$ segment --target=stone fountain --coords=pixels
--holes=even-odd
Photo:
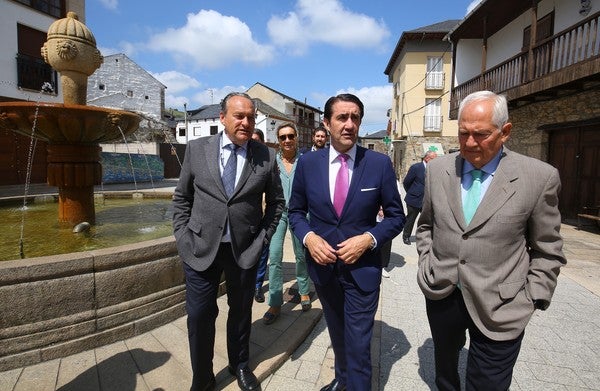
[[[123,138],[137,129],[140,119],[138,115],[130,112],[86,106],[87,79],[103,63],[103,58],[97,49],[95,38],[89,29],[79,21],[75,13],[69,12],[65,18],[56,21],[48,28],[47,41],[42,48],[42,55],[45,61],[60,73],[64,104],[21,102],[0,103],[0,128],[6,129],[37,138],[47,142],[47,159],[48,163],[47,176],[49,185],[59,187],[58,218],[59,223],[72,226],[82,222],[95,223],[94,196],[94,185],[101,184],[102,174],[99,144]]]
[[[11,260],[0,262],[0,372],[62,357],[116,341],[129,338],[185,315],[185,288],[183,274],[174,239],[169,237],[115,247],[66,254]],[[93,223],[95,219],[93,186],[101,182],[100,143],[121,138],[137,129],[140,118],[134,113],[86,106],[87,77],[103,62],[92,34],[77,18],[74,13],[68,13],[66,18],[58,20],[50,26],[42,52],[45,60],[60,72],[65,104],[25,102],[0,102],[0,127],[44,140],[48,143],[48,184],[58,187],[59,199],[58,220],[63,225],[74,225],[84,221]],[[50,234],[48,240],[60,240],[58,235]]]

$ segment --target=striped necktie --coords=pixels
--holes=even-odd
[[[237,163],[237,151],[239,146],[235,144],[230,144],[226,147],[232,150],[226,164],[223,169],[222,182],[226,192],[228,198],[230,198],[233,193],[235,186],[236,173]]]

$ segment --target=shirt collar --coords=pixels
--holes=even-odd
[[[481,170],[484,173],[493,175],[497,169],[503,152],[503,146],[492,160],[482,167]],[[476,168],[470,163],[470,162],[463,158],[464,164],[463,162],[462,175],[470,172]]]
[[[226,132],[222,132],[221,143],[221,148],[224,148],[233,143],[229,138]],[[245,150],[247,149],[247,145],[248,143],[246,140],[246,142],[239,146],[241,148]]]
[[[357,150],[356,144],[355,144],[346,152],[345,152],[349,157],[350,160],[355,161],[356,154]],[[331,163],[337,158],[340,153],[331,146],[329,150],[329,162]]]

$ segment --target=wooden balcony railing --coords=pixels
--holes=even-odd
[[[498,93],[502,93],[546,76],[554,72],[560,71],[570,66],[586,62],[600,56],[600,11],[577,24],[552,36],[541,42],[532,49],[531,65],[528,60],[530,52],[523,52],[488,70],[481,75],[459,85],[452,90],[450,105],[451,117],[455,117],[461,100],[469,94],[476,91],[485,89]],[[555,86],[546,84],[545,89]],[[581,76],[589,76],[582,73]]]

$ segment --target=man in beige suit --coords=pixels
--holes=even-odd
[[[511,383],[513,367],[518,356],[525,328],[535,309],[544,310],[548,307],[556,285],[560,267],[566,263],[562,250],[562,240],[559,233],[561,220],[558,208],[560,181],[557,170],[544,162],[515,153],[503,146],[509,137],[513,125],[509,122],[506,98],[487,91],[480,91],[467,96],[460,104],[458,117],[460,152],[440,157],[428,163],[423,208],[417,231],[417,247],[419,255],[418,283],[426,298],[426,308],[435,348],[436,384],[440,390],[460,390],[458,358],[469,330],[470,342],[466,373],[466,390],[507,390]]]

